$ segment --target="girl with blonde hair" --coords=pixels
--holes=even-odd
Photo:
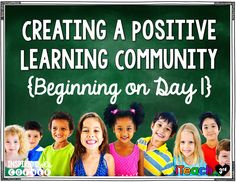
[[[28,140],[26,136],[24,128],[18,125],[10,125],[4,128],[4,143],[5,151],[4,160],[5,172],[5,176],[32,176],[32,170],[31,165],[29,161],[27,161],[27,155],[29,148],[28,144]]]
[[[204,161],[203,153],[201,147],[201,140],[200,135],[196,127],[191,123],[184,123],[179,129],[176,136],[174,151],[174,159],[175,171],[175,175],[180,176],[184,176],[195,175],[199,176],[206,175],[206,164]]]

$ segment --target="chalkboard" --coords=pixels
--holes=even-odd
[[[230,56],[232,50],[230,46],[231,38],[230,30],[231,20],[231,4],[203,4],[195,5],[187,4],[183,5],[179,4],[166,5],[156,4],[123,5],[97,4],[93,5],[67,4],[40,5],[6,4],[4,9],[5,57],[3,62],[4,68],[4,101],[5,125],[16,124],[22,125],[26,120],[35,120],[41,123],[44,129],[44,134],[40,144],[44,147],[54,142],[47,128],[48,121],[53,112],[58,111],[69,112],[73,117],[76,126],[79,119],[85,112],[97,112],[103,119],[103,112],[105,108],[111,101],[112,96],[103,92],[97,95],[86,93],[79,95],[75,92],[69,95],[64,95],[63,100],[57,102],[58,96],[45,93],[41,95],[33,94],[37,77],[39,86],[45,80],[45,85],[51,83],[57,85],[63,82],[64,86],[72,84],[89,84],[93,85],[106,84],[108,88],[113,84],[122,90],[115,101],[121,109],[127,109],[132,102],[139,102],[143,104],[145,112],[145,119],[132,139],[134,143],[138,138],[151,135],[151,122],[155,113],[165,111],[173,112],[177,117],[179,126],[188,121],[198,126],[198,116],[205,111],[211,111],[218,114],[222,123],[222,128],[219,138],[230,138],[230,129],[232,121],[230,116],[231,84],[230,80],[232,60]],[[167,83],[169,90],[172,83],[179,83],[179,92],[185,82],[185,91],[191,86],[197,90],[190,100],[186,101],[187,94],[176,94],[165,96],[156,93],[157,86],[161,79]],[[179,62],[178,68],[173,66],[169,68],[159,66],[164,59],[166,50],[166,63],[170,63],[171,56],[177,55],[176,51],[173,55],[170,50],[177,51],[180,55],[187,51],[186,61],[190,64],[191,58],[196,68],[183,68]],[[72,51],[75,55],[70,60],[75,61],[70,68],[68,61],[63,69],[62,58],[57,62],[60,66],[45,63],[40,66],[40,61],[47,59],[46,53],[51,64],[52,57],[61,53],[70,55]],[[149,66],[146,58],[137,58],[139,49],[143,54],[145,50],[150,51],[146,54],[151,56],[151,51],[161,50],[159,57],[153,60],[154,67]],[[97,62],[95,68],[89,63],[87,69],[76,67],[79,61],[85,68],[86,56],[85,51],[95,52]],[[128,94],[125,89],[129,83],[134,83],[131,87],[143,84],[148,94],[142,88],[140,94]],[[92,36],[89,34],[83,35],[85,23],[91,27],[92,22],[101,23],[99,27]],[[98,54],[99,50],[107,50],[106,54],[101,54],[101,59],[107,59],[108,65],[104,69],[98,65]],[[59,31],[63,20],[70,20],[67,28],[65,22],[61,28],[62,34],[55,34],[53,39],[54,30]],[[209,49],[217,51],[214,58],[214,65],[211,64]],[[123,34],[117,34],[117,39],[114,38],[115,31],[122,31],[117,28],[117,23],[122,24]],[[116,140],[112,129],[108,129],[109,133],[109,143]],[[199,38],[197,25],[201,31],[204,25],[206,32]],[[168,147],[172,152],[174,145],[174,137],[168,143]],[[141,30],[133,37],[134,27],[141,25]],[[192,34],[195,40],[187,40],[190,29],[192,24]],[[120,49],[119,65],[119,70],[115,61]],[[45,31],[40,31],[34,35],[36,29],[41,27],[46,27]],[[180,23],[177,25],[176,21],[185,20],[180,31]],[[75,142],[75,131],[69,140],[73,143]],[[41,85],[37,91],[42,93],[45,88]],[[198,51],[202,49],[206,50],[202,57]],[[106,31],[106,37],[102,37],[101,29]],[[85,52],[80,54],[74,50],[78,49]],[[192,50],[196,50],[192,57],[189,55]],[[78,24],[74,24],[73,20],[80,20]],[[77,41],[73,37],[76,33],[81,35],[77,35]],[[129,67],[124,66],[125,58]],[[33,20],[37,20],[35,25],[33,29]],[[104,19],[105,25],[99,21]],[[141,63],[138,69],[138,59]],[[175,40],[170,40],[173,35]],[[171,22],[175,22],[170,28]],[[59,52],[51,52],[55,49]],[[200,64],[202,59],[204,66]],[[134,60],[135,66],[131,66]],[[152,31],[156,32],[151,36]],[[164,31],[165,36],[161,37]],[[134,22],[138,23],[132,26]],[[170,30],[172,35],[168,34]]]

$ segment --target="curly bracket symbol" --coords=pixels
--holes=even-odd
[[[29,91],[29,95],[33,98],[34,98],[34,94],[32,92],[32,80],[34,77],[35,76],[30,76],[30,78],[28,80],[28,86],[27,87]]]
[[[211,89],[212,85],[210,84],[210,80],[208,76],[204,76],[204,78],[201,78],[201,95],[205,95],[205,98],[208,98],[209,97],[211,93]],[[206,80],[206,86],[207,94],[204,93],[204,89],[205,83],[204,85],[204,80]]]

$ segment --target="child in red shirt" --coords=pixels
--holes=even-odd
[[[214,171],[215,170],[215,166],[219,164],[217,160],[216,159],[216,148],[218,144],[218,136],[220,132],[221,128],[221,124],[219,119],[217,115],[216,115],[211,112],[208,112],[201,114],[199,121],[199,127],[201,131],[201,132],[206,139],[206,143],[202,144],[202,148],[204,155],[204,157],[205,161],[210,168]]]

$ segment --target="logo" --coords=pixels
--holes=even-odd
[[[230,166],[226,164],[223,166],[222,167],[219,163],[215,168],[218,173],[222,176],[225,176],[223,175],[228,174],[226,173],[230,170]]]
[[[208,165],[205,167],[195,167],[189,168],[191,167],[186,167],[183,165],[176,165],[175,170],[175,174],[178,175],[197,175],[195,176],[211,175],[213,173],[213,169],[211,169]]]

